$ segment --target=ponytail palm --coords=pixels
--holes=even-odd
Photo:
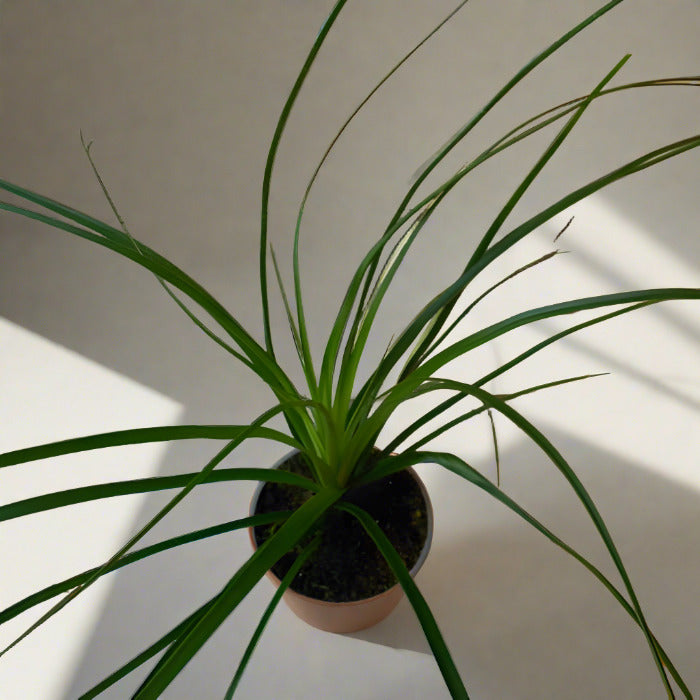
[[[318,362],[310,343],[299,260],[305,208],[309,194],[333,145],[368,99],[429,39],[467,3],[463,1],[386,75],[340,129],[314,171],[299,208],[294,229],[292,260],[293,289],[284,287],[280,265],[268,242],[270,192],[276,157],[290,115],[323,44],[348,1],[338,0],[322,25],[284,105],[269,147],[262,189],[259,256],[259,274],[262,316],[259,339],[195,279],[128,231],[94,165],[88,143],[83,146],[120,226],[114,226],[11,182],[0,180],[0,189],[14,196],[13,202],[0,201],[0,208],[109,249],[151,273],[194,324],[270,389],[271,407],[245,425],[159,426],[92,435],[0,454],[0,468],[10,468],[54,456],[140,443],[200,439],[224,442],[208,463],[194,473],[110,483],[58,492],[0,506],[0,521],[88,501],[158,490],[176,490],[172,498],[104,564],[42,589],[0,612],[0,624],[45,601],[57,599],[54,605],[0,653],[5,654],[102,576],[166,549],[252,525],[277,522],[274,534],[224,582],[215,596],[82,697],[94,697],[159,653],[165,652],[135,694],[136,699],[157,698],[273,565],[315,531],[327,511],[339,508],[357,519],[380,550],[413,606],[452,698],[468,698],[467,690],[431,610],[387,537],[365,511],[344,499],[347,490],[421,463],[437,464],[493,497],[579,562],[600,581],[639,628],[668,697],[674,697],[673,684],[689,699],[690,691],[649,626],[632,581],[606,523],[584,484],[556,446],[512,404],[517,397],[592,376],[559,377],[503,395],[487,391],[486,384],[559,340],[591,326],[669,300],[700,300],[700,289],[676,287],[632,290],[558,301],[498,319],[459,337],[455,333],[458,324],[485,295],[555,255],[555,251],[519,268],[480,295],[473,294],[472,283],[518,243],[577,202],[626,177],[700,146],[700,135],[685,136],[640,155],[587,182],[516,224],[509,223],[512,212],[564,141],[599,100],[632,90],[700,86],[700,76],[683,76],[612,85],[630,55],[591,81],[590,91],[519,122],[442,181],[426,186],[436,168],[511,90],[567,42],[623,1],[609,1],[530,60],[424,165],[401,201],[391,206],[389,218],[353,271]],[[383,356],[363,380],[358,375],[378,313],[403,262],[450,192],[474,175],[481,165],[541,131],[550,141],[493,218],[473,250],[464,256],[459,273],[422,306],[403,328],[397,328]],[[422,449],[425,444],[482,412],[498,412],[540,448],[543,458],[566,479],[603,543],[621,582],[620,586],[457,454]],[[195,488],[214,481],[284,482],[307,489],[312,495],[298,510],[241,518],[137,549],[138,542]],[[468,383],[445,375],[449,364],[467,359],[468,353],[515,330],[546,319],[574,316],[584,311],[594,312]],[[219,467],[238,446],[249,439],[263,439],[300,451],[309,469],[310,479],[279,470]],[[305,384],[301,387],[292,380],[292,368],[283,366],[275,350],[269,298],[270,277],[277,282]],[[407,402],[438,391],[442,400],[382,445],[379,436]],[[271,613],[306,557],[314,556],[313,540],[293,567],[269,605],[225,695],[231,697]],[[453,408],[468,397],[478,406],[455,417]],[[279,415],[284,419],[284,430],[267,425]],[[457,315],[459,301],[472,301]]]

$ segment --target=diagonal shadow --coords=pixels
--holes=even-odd
[[[622,274],[613,267],[580,247],[576,247],[575,252],[576,259],[589,271],[604,279],[616,290],[631,289],[640,285],[631,281],[628,277]],[[694,346],[700,343],[700,330],[696,324],[692,324],[680,314],[667,304],[655,304],[646,308],[645,312],[657,317],[665,324]],[[673,241],[664,241],[664,245],[673,251]]]
[[[425,474],[436,512],[436,531],[433,550],[418,580],[474,698],[653,698],[663,694],[642,633],[602,586],[578,564],[504,508],[449,473],[428,467]],[[583,442],[552,430],[547,432],[582,478],[608,523],[630,573],[650,623],[691,689],[700,687],[697,593],[700,589],[699,494]],[[217,590],[249,550],[243,533],[223,536],[117,572],[114,588],[66,698],[74,698],[147,645]],[[395,613],[378,627],[343,638],[332,637],[302,625],[285,609],[278,610],[264,638],[269,645],[252,665],[241,697],[254,697],[272,662],[278,674],[288,674],[287,697],[294,697],[294,677],[319,679],[319,697],[340,697],[335,688],[323,687],[323,666],[334,663],[333,649],[355,637],[358,641],[346,658],[349,676],[362,672],[351,661],[369,653],[364,643],[429,655],[427,644],[406,600]],[[532,445],[520,442],[503,454],[504,489],[618,582],[590,522],[568,486]],[[234,619],[199,653],[165,697],[220,697],[253,628],[242,631]],[[153,537],[157,539],[231,517],[245,509],[250,489],[218,486],[193,495]],[[435,697],[436,680],[409,657],[404,660],[412,681],[391,687],[383,677],[376,685],[380,698]],[[169,460],[168,472],[201,457],[202,447],[181,444]],[[104,694],[105,698],[128,698],[148,670],[146,666]],[[270,596],[268,584],[256,588],[240,614],[255,619]],[[292,644],[281,658],[274,635]],[[149,512],[160,503],[161,496],[149,499]]]
[[[491,504],[480,494],[458,497],[452,474],[435,474],[432,491],[448,512],[444,522],[438,505],[436,544],[418,580],[460,669],[478,698],[652,698],[665,696],[642,632],[591,574],[500,504]],[[700,636],[700,609],[696,603],[700,585],[700,494],[587,444],[552,430],[546,432],[580,475],[607,522],[629,572],[649,622],[691,690],[700,690]],[[534,445],[520,444],[503,456],[504,489],[557,534],[595,562],[617,586],[622,586],[580,503]],[[405,599],[392,617],[355,637],[374,643],[429,653],[428,645]],[[465,520],[463,534],[452,525]]]
[[[609,353],[575,336],[568,336],[558,341],[559,346],[568,348],[598,362],[610,372],[615,372],[634,380],[639,385],[647,388],[695,411],[700,412],[700,401],[689,393],[679,390],[668,383],[657,378],[656,374],[641,371],[628,362],[621,361]],[[560,330],[547,322],[540,322],[531,326],[536,332],[544,331],[543,336],[547,337]],[[695,330],[688,324],[688,332]],[[670,322],[670,317],[666,320]]]
[[[164,634],[217,592],[251,553],[246,531],[225,534],[159,555],[127,567],[113,575],[113,587],[64,698],[73,700]],[[138,548],[189,531],[246,516],[255,484],[250,482],[231,483],[200,487],[192,493],[139,543]],[[164,475],[198,470],[221,448],[221,442],[184,441],[170,445],[157,475]],[[193,662],[197,674],[196,685],[200,698],[219,697],[231,679],[229,662],[217,674],[204,667],[200,676]],[[228,458],[227,466],[270,466],[277,458],[274,452],[266,453],[265,447],[257,444],[254,453],[245,444],[236,451],[236,459]],[[150,661],[98,697],[122,699],[132,695],[155,662]],[[174,496],[171,491],[148,495],[133,528],[134,533]],[[237,646],[215,649],[228,660],[238,658],[244,649],[252,628]],[[251,599],[266,600],[268,589],[252,594]],[[181,422],[187,423],[192,416],[186,412]],[[177,694],[171,697],[191,697]]]

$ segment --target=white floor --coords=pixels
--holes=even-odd
[[[175,401],[0,318],[0,374],[3,398],[0,404],[0,453],[84,434],[177,422],[183,408]],[[145,502],[145,495],[93,502],[3,522],[0,543],[0,561],[4,562],[0,598],[0,610],[48,585],[104,562],[121,546],[130,533],[135,518]],[[0,686],[4,698],[62,699],[70,687],[73,675],[113,587],[108,577],[93,586],[70,607],[9,652],[0,666]],[[166,450],[162,444],[149,444],[55,458],[6,468],[2,472],[2,505],[42,494],[98,483],[156,475]],[[0,645],[7,646],[57,601],[50,601],[26,612],[0,627]]]

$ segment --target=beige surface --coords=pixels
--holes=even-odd
[[[0,318],[0,382],[3,397],[0,401],[0,453],[81,434],[176,422],[183,411],[181,405],[108,369]],[[145,495],[85,503],[76,507],[5,521],[0,529],[0,559],[3,571],[0,581],[0,606],[2,610],[45,586],[105,562],[129,537],[133,521],[147,500]],[[59,616],[36,631],[4,657],[0,667],[0,694],[3,698],[59,700],[67,693],[89,640],[112,591],[113,577],[104,577],[75,602],[67,618]],[[0,504],[10,503],[42,494],[127,478],[142,478],[155,476],[168,448],[158,443],[70,455],[2,469]],[[6,647],[51,606],[55,601],[43,603],[0,626],[0,646]],[[35,672],[38,661],[42,672]]]
[[[108,218],[108,212],[80,149],[79,130],[95,141],[94,155],[132,232],[182,265],[231,307],[246,326],[258,331],[256,236],[265,150],[285,94],[330,2],[318,0],[215,2],[41,2],[6,0],[0,6],[0,175]],[[642,637],[586,575],[494,506],[466,490],[466,500],[444,508],[470,525],[457,533],[446,514],[422,580],[476,700],[518,698],[660,697]],[[374,239],[402,195],[414,170],[540,47],[601,3],[587,0],[567,4],[550,0],[472,0],[461,16],[396,79],[347,133],[310,200],[303,240],[311,336],[322,341],[347,278],[347,265]],[[659,345],[667,328],[685,354],[681,371],[673,354],[631,361],[637,389],[629,389],[630,363],[612,367],[623,378],[617,390],[576,389],[574,407],[553,402],[532,408],[561,444],[605,509],[660,635],[681,668],[700,689],[697,609],[699,496],[678,473],[663,474],[663,457],[640,459],[638,447],[660,426],[671,425],[658,441],[684,453],[691,478],[698,471],[697,424],[685,435],[674,435],[675,408],[697,417],[678,394],[698,402],[697,322],[678,326],[679,306],[645,329]],[[9,217],[0,217],[0,314],[184,403],[187,421],[243,421],[268,407],[270,399],[246,373],[188,324],[147,275],[79,241]],[[284,259],[296,208],[307,178],[338,125],[377,79],[454,4],[440,0],[359,0],[349,3],[302,95],[279,156],[272,195],[271,238]],[[695,0],[628,0],[520,87],[478,132],[452,164],[530,114],[588,90],[628,51],[633,54],[620,81],[698,73],[700,10]],[[393,648],[427,651],[408,610],[403,607],[387,626],[361,638],[383,644],[387,656],[374,656],[371,644],[317,636],[281,612],[271,626],[293,649],[275,657],[275,677],[265,665],[276,644],[266,636],[241,697],[301,697],[318,684],[320,697],[338,697],[334,659],[349,652],[366,667],[341,671],[349,698],[428,698],[441,685],[426,655],[394,656]],[[134,653],[219,586],[246,548],[240,541],[204,545],[186,557],[149,563],[116,578],[113,595],[76,675],[73,696]],[[513,215],[514,222],[546,202],[643,151],[698,131],[699,92],[666,89],[602,103],[592,109]],[[456,196],[412,254],[385,308],[373,346],[377,353],[431,293],[452,278],[500,203],[547,141],[541,139],[506,159],[496,160]],[[601,197],[600,207],[655,244],[692,276],[700,265],[697,155],[690,154],[618,185]],[[510,487],[546,520],[583,546],[595,547],[588,528],[530,449],[514,438],[504,445],[505,458],[522,464]],[[542,303],[575,296],[578,282],[621,289],[654,264],[654,248],[634,246],[635,275],[623,276],[626,249],[605,260],[606,235],[593,255],[580,245],[569,277],[534,276],[530,289]],[[220,697],[245,640],[234,624],[226,625],[165,697]],[[213,497],[195,498],[159,531],[158,538],[228,518],[249,494],[219,490]],[[620,336],[596,336],[591,347],[549,360],[535,370],[539,380],[609,366]],[[599,444],[565,417],[578,416],[587,429],[604,396],[603,428],[628,434],[631,454],[610,441]],[[484,424],[454,436],[461,454],[489,470],[488,438]],[[208,456],[210,447],[186,446],[169,452],[164,471],[190,469]],[[231,462],[268,464],[276,449],[254,444]],[[496,299],[488,312],[500,316],[518,310],[525,299],[513,291]],[[566,237],[571,248],[590,230],[583,211]],[[263,605],[270,590],[259,588],[244,617]],[[444,476],[433,487],[448,498],[455,489]],[[460,371],[493,364],[494,355],[483,355]],[[125,698],[137,679],[105,697]],[[457,582],[445,584],[439,573],[459,571]],[[636,405],[671,406],[650,414]]]

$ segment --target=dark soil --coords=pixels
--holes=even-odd
[[[332,508],[325,516],[319,527],[322,533],[319,547],[299,572],[291,587],[296,592],[317,599],[336,602],[355,601],[379,594],[393,586],[397,580],[362,525],[350,514]],[[365,509],[375,520],[400,554],[409,571],[418,559],[427,535],[427,507],[419,487],[410,473],[403,471],[367,485],[350,490],[343,498]],[[267,483],[262,489],[257,505],[256,514],[297,508],[313,494],[308,491],[289,485]],[[286,555],[271,569],[279,579],[283,578],[304,546],[312,538],[311,534],[293,551]],[[308,477],[310,473],[302,458],[296,455],[278,467]],[[279,524],[254,527],[255,540],[259,546],[279,528]]]

